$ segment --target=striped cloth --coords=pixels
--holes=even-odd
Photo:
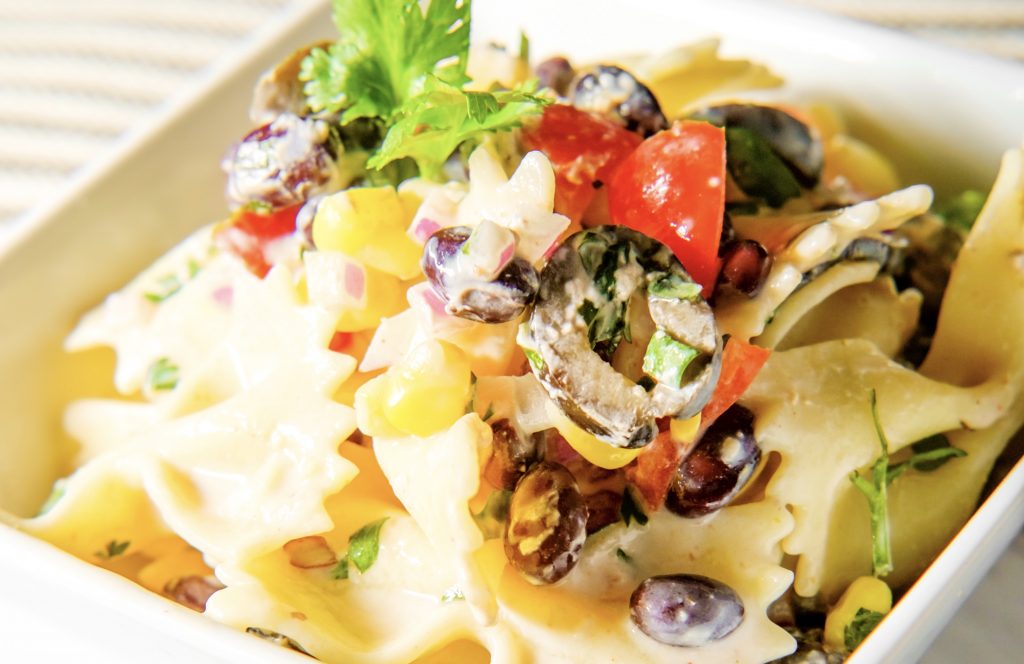
[[[163,102],[198,81],[201,73],[243,41],[248,35],[291,5],[294,0],[0,0],[0,237],[33,204],[58,196],[70,175],[111,146],[115,139],[147,118]]]

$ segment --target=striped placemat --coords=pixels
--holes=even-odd
[[[110,147],[127,130],[145,119],[163,102],[199,80],[201,73],[297,0],[0,0],[0,237],[33,205],[58,196],[70,175]]]

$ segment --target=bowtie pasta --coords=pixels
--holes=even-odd
[[[341,40],[303,48],[259,81],[251,114],[257,124],[225,159],[231,217],[197,232],[84,317],[66,341],[68,351],[115,350],[114,384],[124,398],[78,400],[66,410],[65,427],[78,442],[72,474],[61,480],[39,516],[19,522],[20,528],[218,621],[328,662],[578,662],[603,661],[798,662],[850,653],[970,516],[998,454],[1024,422],[1024,209],[1024,150],[1009,150],[988,198],[974,191],[939,206],[925,184],[903,185],[883,153],[847,134],[837,109],[748,102],[734,96],[783,82],[758,64],[721,59],[714,40],[629,64],[576,65],[562,56],[531,63],[527,47],[468,46],[469,3],[336,0]]]

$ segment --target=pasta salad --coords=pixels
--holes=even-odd
[[[990,193],[969,191],[937,205],[927,184],[904,185],[884,153],[848,134],[838,108],[762,100],[783,80],[760,64],[720,57],[714,39],[654,55],[585,65],[562,57],[532,60],[525,35],[517,47],[470,43],[470,1],[333,0],[339,39],[301,48],[258,81],[250,114],[254,127],[224,157],[230,217],[199,230],[84,317],[65,343],[69,351],[113,348],[118,399],[84,399],[68,406],[64,426],[79,443],[72,472],[22,529],[220,622],[327,662],[840,661],[853,651],[970,516],[999,453],[1024,422],[1024,274],[1021,261],[1024,153],[1009,150]]]

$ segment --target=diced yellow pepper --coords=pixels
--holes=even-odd
[[[682,420],[672,418],[670,422],[670,435],[673,441],[680,444],[688,444],[694,441],[700,429],[701,421],[701,414],[700,413],[688,419]]]
[[[379,325],[382,318],[393,316],[408,307],[405,295],[407,288],[399,279],[387,273],[365,267],[365,284],[366,292],[363,307],[345,307],[336,325],[337,331],[350,332],[370,329]]]
[[[548,414],[554,422],[556,428],[569,444],[576,451],[585,459],[596,466],[607,469],[615,469],[620,468],[628,464],[640,454],[643,448],[628,449],[613,446],[600,440],[578,426],[562,413],[558,406],[551,402],[547,402]]]
[[[361,432],[371,437],[380,436],[399,436],[403,434],[390,424],[385,413],[385,403],[388,397],[390,388],[390,376],[385,373],[368,381],[356,390],[353,405],[356,415],[357,426]]]
[[[399,194],[393,187],[350,188],[325,198],[318,207],[312,226],[313,239],[317,249],[338,251],[371,267],[401,279],[410,279],[418,275],[422,248],[405,233],[415,212],[415,196],[410,193]]]
[[[851,624],[860,608],[885,614],[892,608],[892,594],[888,585],[882,580],[869,576],[858,578],[850,584],[837,603],[827,614],[824,632],[824,641],[826,646],[835,651],[845,651],[845,631],[847,626]]]
[[[465,413],[472,394],[471,373],[469,360],[462,350],[447,342],[431,340],[412,348],[400,362],[389,369],[386,375],[390,384],[383,411],[391,425],[408,434],[425,437],[449,427]]]

